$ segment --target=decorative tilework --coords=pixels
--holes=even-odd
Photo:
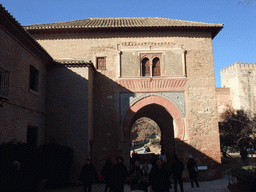
[[[185,110],[184,93],[178,92],[161,92],[157,93],[121,93],[120,96],[120,105],[121,103],[120,113],[122,122],[127,112],[132,105],[138,101],[146,97],[148,97],[154,95],[162,97],[168,100],[174,104],[178,109],[183,117],[185,117]]]

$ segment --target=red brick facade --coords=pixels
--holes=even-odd
[[[123,155],[125,159],[125,165],[129,165],[130,130],[132,125],[138,118],[146,116],[154,120],[158,123],[162,133],[162,148],[170,159],[176,152],[185,162],[189,154],[193,155],[200,165],[207,165],[209,169],[207,173],[209,178],[219,178],[219,168],[221,161],[218,126],[218,92],[216,92],[212,44],[212,39],[222,27],[217,25],[209,29],[206,25],[202,28],[195,26],[179,29],[153,28],[156,30],[126,29],[120,30],[116,28],[110,30],[102,28],[100,33],[92,29],[66,31],[61,29],[41,30],[27,29],[38,42],[29,42],[33,45],[38,43],[44,48],[36,48],[48,51],[39,57],[29,49],[21,42],[10,34],[1,25],[1,37],[6,40],[1,41],[1,46],[7,48],[0,51],[1,61],[0,66],[10,72],[9,101],[4,108],[0,108],[2,125],[1,141],[7,141],[15,137],[19,140],[26,142],[26,129],[29,125],[39,127],[40,139],[38,144],[53,142],[69,146],[74,152],[74,164],[78,174],[87,157],[91,157],[99,173],[106,159],[110,158],[115,162],[116,155]],[[39,92],[35,93],[29,89],[29,68],[32,64],[39,72]],[[146,57],[149,61],[146,75],[142,74],[143,61]],[[87,65],[85,61],[91,61],[95,66]],[[76,61],[84,65],[75,65]],[[53,67],[57,63],[61,65]],[[98,68],[97,73],[94,68]]]
[[[46,105],[45,101],[46,95],[46,84],[47,66],[51,61],[52,59],[46,51],[27,33],[24,30],[9,14],[1,5],[0,9],[1,13],[0,36],[0,47],[1,45],[0,54],[0,67],[9,72],[8,93],[8,102],[4,103],[2,108],[0,106],[0,124],[1,128],[0,135],[0,143],[6,143],[12,141],[16,141],[27,142],[28,138],[27,131],[28,127],[34,128],[35,135],[31,137],[36,137],[36,144],[39,145],[44,143],[44,134],[46,114]],[[31,66],[38,71],[38,77],[33,79],[33,80],[37,82],[37,89],[33,90],[30,86],[31,76]],[[1,79],[1,89],[3,80]]]

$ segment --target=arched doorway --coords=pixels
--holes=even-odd
[[[131,121],[130,125],[130,129],[131,127],[137,119],[139,119],[142,117],[147,117],[155,121],[158,125],[161,131],[161,145],[162,151],[166,154],[167,158],[169,158],[173,155],[175,151],[174,142],[174,137],[173,120],[172,116],[170,114],[164,107],[157,104],[150,104],[148,105],[143,107],[138,111],[135,114]]]
[[[167,158],[171,158],[175,151],[175,143],[174,138],[178,138],[183,141],[185,133],[185,125],[184,120],[178,108],[170,101],[162,97],[156,95],[152,95],[147,97],[143,98],[132,105],[127,112],[123,121],[122,126],[122,144],[121,149],[125,157],[128,157],[130,153],[129,148],[130,150],[130,131],[133,124],[136,120],[142,117],[147,117],[155,121],[159,126],[161,130],[161,137],[162,151],[166,154]],[[176,128],[176,132],[174,129],[174,124]]]

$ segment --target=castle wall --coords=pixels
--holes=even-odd
[[[232,106],[232,104],[230,92],[230,88],[216,88],[217,98],[218,113],[219,117],[218,115],[218,121],[220,122],[222,121],[221,114],[225,112],[228,108]]]
[[[221,77],[222,87],[230,87],[232,100],[233,108],[237,110],[241,109],[253,111],[255,112],[255,92],[256,90],[254,88],[256,84],[255,83],[255,64],[253,63],[235,63],[221,70]]]

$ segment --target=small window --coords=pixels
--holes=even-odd
[[[33,126],[28,126],[27,129],[27,144],[31,145],[35,145],[36,147],[37,143],[37,140],[38,136],[37,138],[38,132],[38,128]]]
[[[29,88],[34,91],[37,92],[38,92],[38,81],[39,71],[35,68],[32,66],[30,66],[30,75]]]
[[[9,84],[9,72],[0,67],[0,97],[3,97],[8,98]]]
[[[96,60],[97,66],[95,67],[99,70],[106,70],[106,57],[97,57],[97,62]]]

